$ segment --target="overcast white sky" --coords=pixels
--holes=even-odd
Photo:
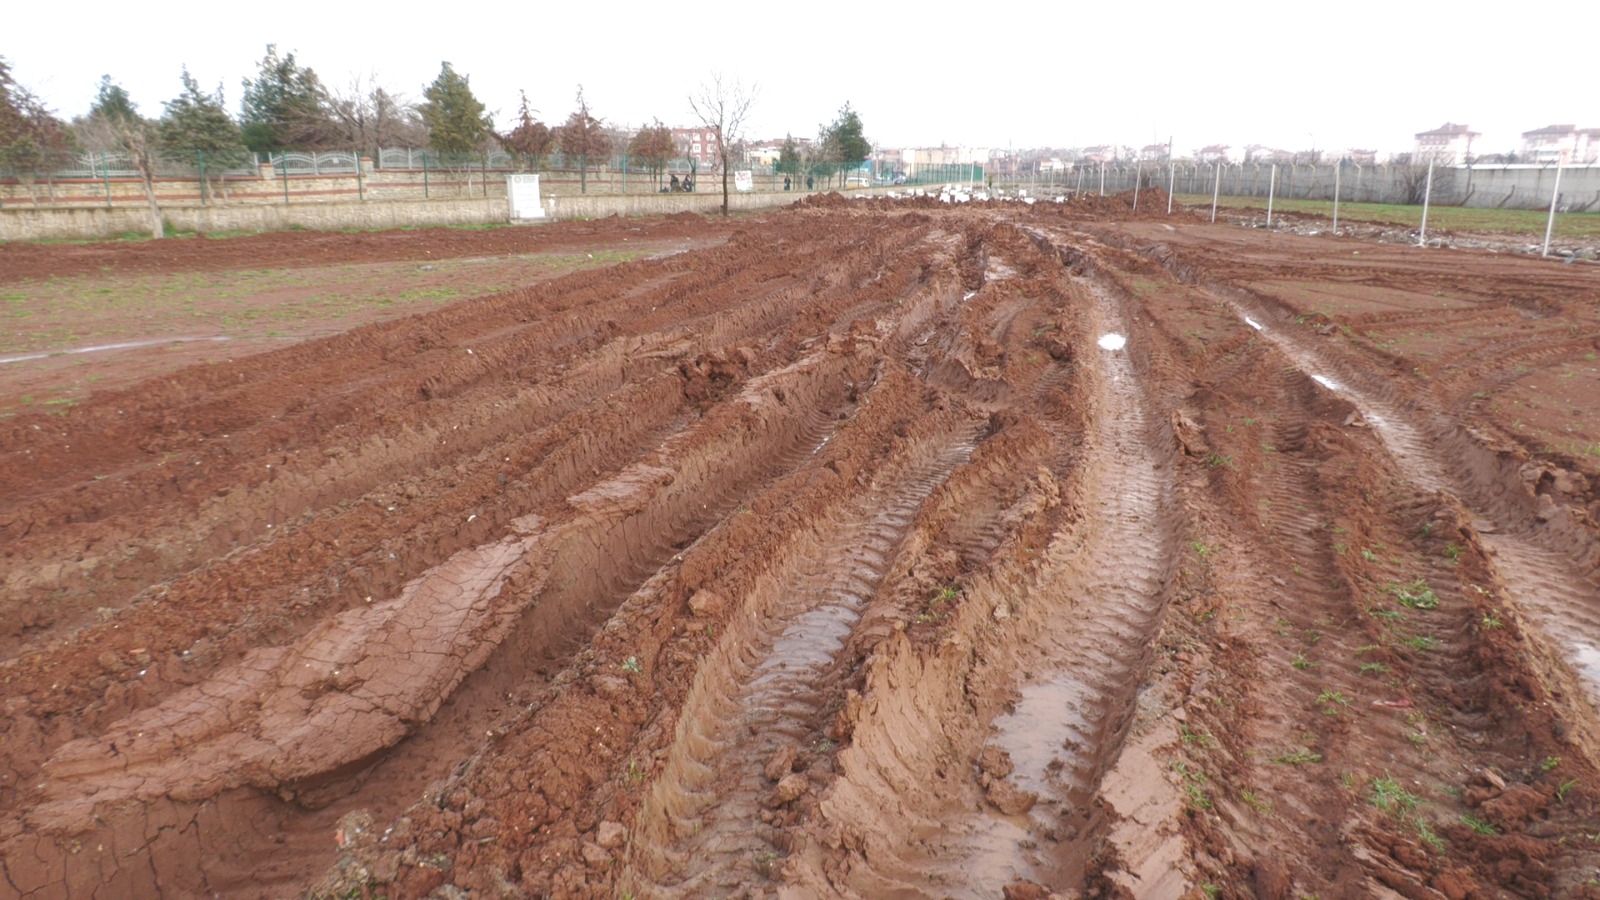
[[[216,4],[174,0],[149,6],[89,0],[66,7],[16,3],[4,14],[1,47],[17,81],[39,93],[64,119],[87,111],[102,73],[124,85],[145,115],[160,115],[162,103],[178,94],[184,63],[208,90],[220,83],[232,112],[270,42],[337,86],[360,72],[415,100],[448,59],[503,124],[515,113],[519,87],[548,123],[566,118],[580,82],[595,114],[612,124],[694,124],[685,98],[714,71],[760,85],[749,137],[810,136],[848,100],[860,114],[870,139],[882,146],[1068,147],[1107,143],[1141,146],[1173,138],[1180,154],[1208,144],[1265,144],[1288,150],[1351,148],[1408,151],[1414,134],[1452,120],[1483,133],[1473,149],[1495,153],[1520,147],[1520,132],[1555,123],[1600,128],[1592,54],[1578,31],[1578,6],[1555,18],[1529,9],[1412,2],[1148,4],[1074,3],[870,4],[820,0],[796,4],[641,4],[632,1],[526,4],[499,12],[496,4],[324,3]]]

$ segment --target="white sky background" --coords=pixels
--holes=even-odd
[[[0,49],[18,82],[36,91],[64,119],[87,111],[103,73],[126,87],[144,115],[160,115],[163,102],[179,94],[184,63],[207,91],[221,83],[232,113],[269,42],[338,87],[360,73],[415,101],[448,59],[503,126],[515,115],[521,87],[546,123],[559,124],[572,110],[580,81],[593,112],[609,124],[637,126],[657,117],[670,126],[696,125],[685,98],[716,71],[760,86],[747,137],[813,136],[848,100],[860,115],[869,139],[879,146],[1065,147],[1165,143],[1170,134],[1180,155],[1209,144],[1264,144],[1287,150],[1363,148],[1390,151],[1411,150],[1415,133],[1456,121],[1482,133],[1473,150],[1486,153],[1520,149],[1520,133],[1554,123],[1600,128],[1591,57],[1577,28],[1581,5],[1548,15],[1539,8],[1425,4],[1401,0],[1315,4],[1263,2],[1110,4],[1061,2],[894,6],[821,0],[800,4],[643,4],[630,0],[539,4],[339,3],[203,4],[178,0],[147,6],[86,0],[68,7],[14,3],[0,18]]]

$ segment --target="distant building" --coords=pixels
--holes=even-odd
[[[1600,128],[1579,129],[1572,125],[1551,125],[1522,134],[1522,157],[1525,162],[1545,164],[1560,162],[1564,164],[1596,162],[1600,155]]]
[[[714,165],[717,161],[717,129],[696,126],[695,128],[672,128],[671,132],[678,157],[694,158],[700,165]]]
[[[1439,128],[1415,134],[1416,145],[1413,158],[1420,163],[1430,160],[1446,164],[1464,162],[1470,157],[1472,140],[1482,135],[1470,130],[1469,126],[1447,122]]]
[[[753,142],[749,143],[746,149],[746,160],[749,164],[764,166],[771,166],[776,164],[780,156],[785,142],[784,139],[773,139]]]
[[[1231,145],[1207,145],[1196,152],[1196,158],[1198,162],[1206,164],[1230,164],[1237,161],[1236,155],[1233,153]]]
[[[1245,147],[1244,162],[1256,164],[1272,164],[1277,163],[1286,164],[1292,162],[1294,158],[1294,153],[1266,145],[1250,144]]]
[[[1142,147],[1139,153],[1139,159],[1142,161],[1163,161],[1167,160],[1170,154],[1170,145],[1164,143],[1160,144],[1153,144]]]

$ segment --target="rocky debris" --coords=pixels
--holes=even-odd
[[[1015,770],[1009,755],[1004,749],[991,744],[984,747],[975,763],[983,774],[992,778],[1006,778]]]
[[[784,745],[765,764],[763,771],[767,779],[774,782],[779,782],[792,773],[798,756],[798,750],[792,745]]]
[[[626,829],[621,823],[614,821],[603,821],[598,827],[596,833],[596,842],[598,846],[607,850],[618,850],[624,845],[626,838]]]
[[[986,787],[986,800],[1004,815],[1022,815],[1031,810],[1038,800],[1038,796],[1031,792],[1020,789],[1007,780],[994,778]]]
[[[774,797],[775,805],[786,805],[798,799],[808,791],[810,786],[809,781],[804,774],[795,773],[783,777],[778,783]]]

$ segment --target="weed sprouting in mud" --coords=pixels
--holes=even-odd
[[[1391,583],[1386,590],[1402,605],[1413,609],[1428,610],[1438,609],[1439,604],[1438,598],[1425,580],[1418,578],[1406,584]]]
[[[1420,798],[1404,789],[1398,781],[1387,774],[1373,779],[1370,786],[1371,790],[1368,799],[1373,806],[1398,818],[1415,811],[1420,802]]]
[[[1287,752],[1274,756],[1272,762],[1285,765],[1297,765],[1321,762],[1323,758],[1322,754],[1306,749],[1301,749]]]

